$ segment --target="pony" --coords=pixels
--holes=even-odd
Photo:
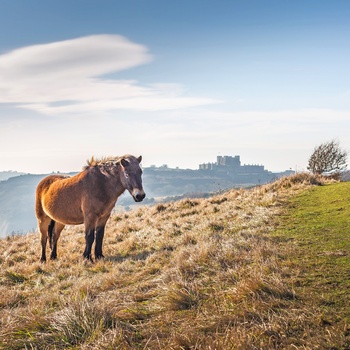
[[[118,198],[127,189],[135,201],[140,202],[146,197],[142,185],[142,171],[140,167],[142,156],[137,158],[129,154],[119,157],[112,157],[96,160],[92,157],[81,172],[71,177],[59,174],[52,174],[41,180],[36,189],[36,201],[35,208],[41,239],[41,262],[46,262],[46,247],[48,238],[51,250],[50,260],[55,260],[57,256],[57,242],[65,225],[74,225],[85,224],[85,249],[83,254],[84,258],[93,262],[91,251],[95,240],[95,259],[103,259],[102,246],[106,222],[109,218]]]

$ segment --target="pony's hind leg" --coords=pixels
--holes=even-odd
[[[38,220],[38,224],[40,232],[41,240],[41,245],[42,249],[41,256],[41,262],[46,262],[46,248],[48,236],[48,230],[50,223],[50,219],[51,218],[47,217],[42,218],[44,219]]]
[[[54,221],[52,220],[49,227],[49,234],[50,240],[51,254],[50,259],[53,260],[57,259],[57,242],[60,236],[61,232],[65,226],[65,225],[62,224]]]

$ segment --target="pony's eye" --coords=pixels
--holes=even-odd
[[[129,174],[126,172],[124,172],[124,175],[127,180],[129,178]]]

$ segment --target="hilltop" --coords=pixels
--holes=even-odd
[[[163,203],[112,216],[107,225],[104,246],[105,259],[93,264],[82,260],[84,237],[82,226],[70,227],[63,232],[58,245],[58,261],[39,264],[40,252],[39,235],[14,236],[0,241],[0,348],[5,349],[265,349],[319,348],[346,349],[350,346],[350,319],[347,275],[350,263],[348,238],[343,236],[349,226],[350,209],[349,196],[344,196],[350,189],[349,183],[320,186],[327,180],[303,174],[299,174],[273,183],[248,190],[231,190],[206,199],[186,199],[171,203]],[[317,208],[316,200],[322,202],[322,208]]]
[[[8,171],[0,171],[0,181],[3,181],[8,179],[12,177],[23,175],[25,173],[10,170]]]

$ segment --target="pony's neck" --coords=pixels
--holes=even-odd
[[[110,167],[106,167],[100,168],[101,173],[105,176],[105,180],[108,185],[108,192],[113,193],[116,198],[117,199],[126,189],[121,179],[122,173],[120,164],[118,164]]]

